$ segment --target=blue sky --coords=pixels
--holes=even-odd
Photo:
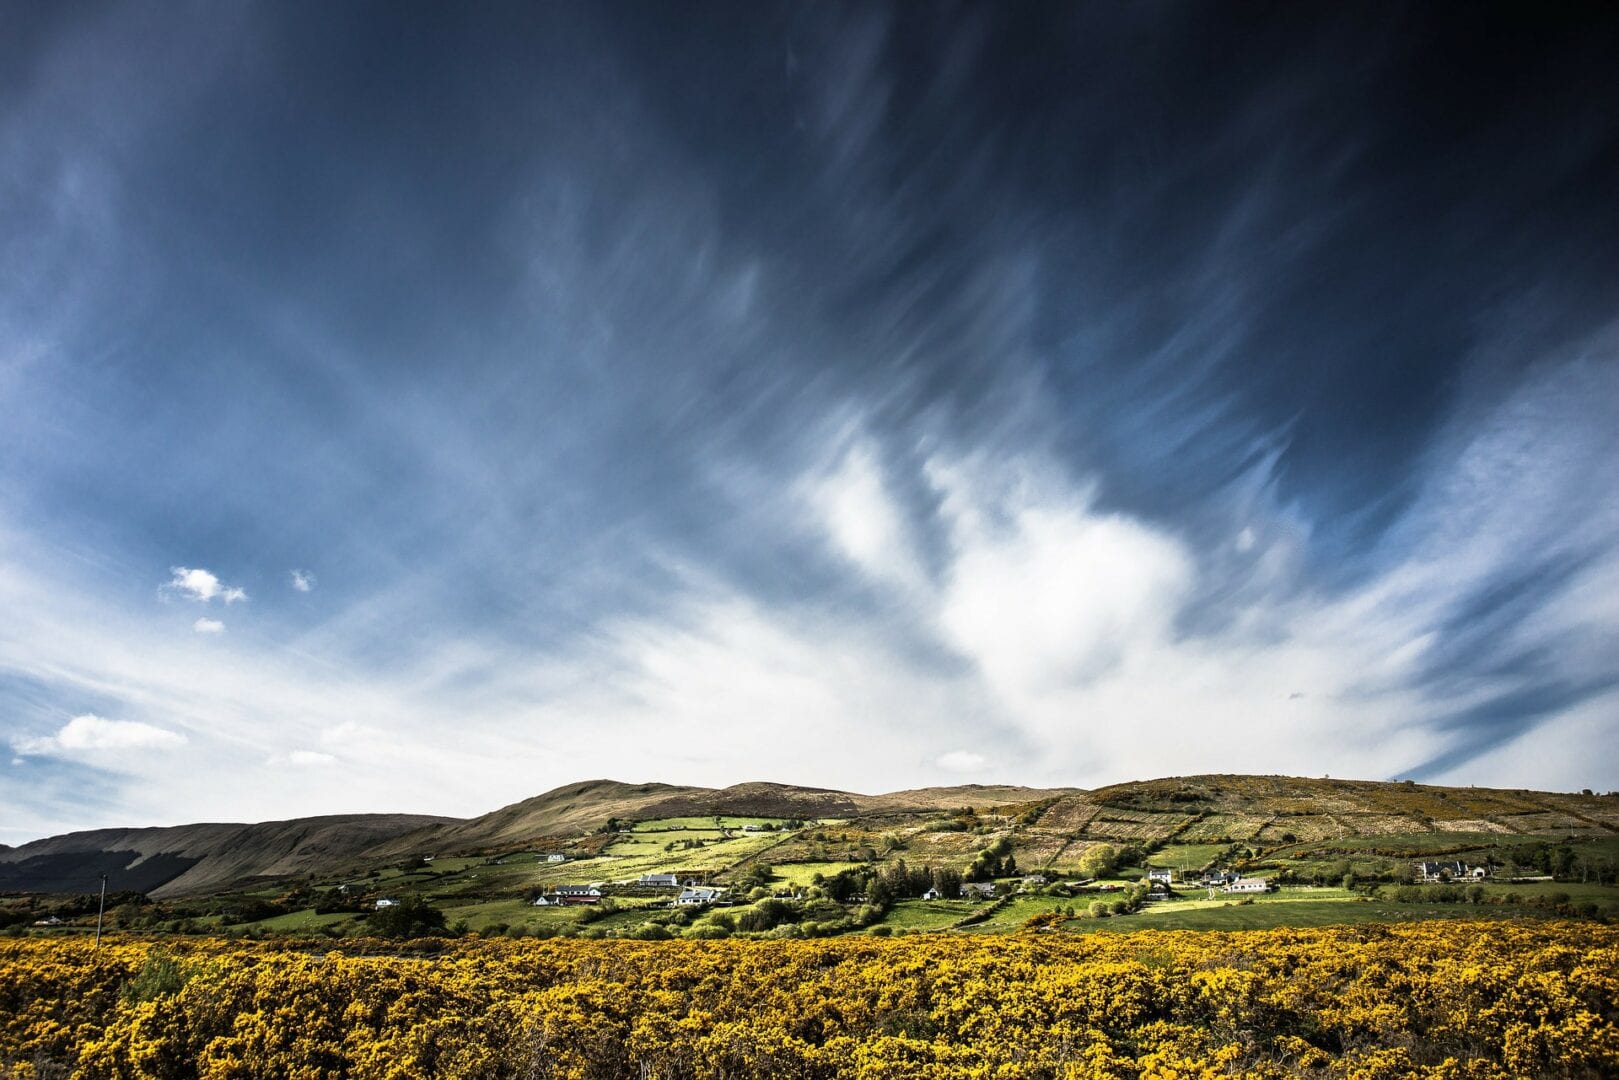
[[[471,814],[583,777],[721,784],[766,778],[871,791],[970,781],[1079,785],[1211,771],[1390,777],[1522,787],[1613,788],[1619,767],[1619,81],[1615,19],[1481,7],[1463,22],[1422,10],[744,5],[369,6],[12,5],[0,51],[0,736],[0,843],[81,827],[389,809]]]

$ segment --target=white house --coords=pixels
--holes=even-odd
[[[921,899],[928,901],[938,900],[942,898],[942,895],[937,888],[931,887],[921,894]]]
[[[557,887],[554,896],[565,903],[596,903],[602,898],[602,890],[597,885],[562,885]]]
[[[642,874],[638,881],[638,885],[646,887],[662,887],[673,888],[681,886],[678,875],[670,873],[663,874]]]
[[[1416,865],[1417,875],[1423,882],[1460,881],[1470,879],[1481,880],[1489,875],[1486,867],[1470,867],[1467,863],[1460,861],[1442,861],[1440,862],[1421,862]]]
[[[562,853],[551,853],[544,856],[544,861],[548,863],[563,863],[568,861],[568,856]]]
[[[995,895],[995,885],[991,883],[975,883],[969,882],[962,885],[960,895],[965,898],[974,899],[993,899]]]
[[[689,887],[684,889],[675,900],[676,905],[696,905],[712,903],[718,900],[726,890],[721,888],[707,887]]]
[[[1173,873],[1172,869],[1166,868],[1148,868],[1147,876],[1149,883],[1161,882],[1167,886],[1173,882]]]
[[[1262,893],[1268,891],[1268,880],[1263,878],[1244,878],[1241,877],[1223,887],[1222,892],[1230,894],[1235,893]]]
[[[379,910],[399,906],[400,902],[397,898],[385,897],[376,900],[374,907]]]

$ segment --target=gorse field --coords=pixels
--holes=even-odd
[[[0,942],[0,1067],[16,1078],[263,1080],[344,1076],[372,1080],[527,1077],[578,1080],[978,1077],[988,1078],[1395,1077],[1606,1077],[1619,1073],[1619,930],[1586,924],[1495,921],[1465,928],[1451,924],[1223,933],[1151,932],[1078,938],[1037,934],[977,938],[929,935],[894,941],[849,938],[825,942],[416,942],[400,946],[137,941],[95,948],[80,939]]]

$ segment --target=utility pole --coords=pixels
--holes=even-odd
[[[106,891],[107,875],[103,873],[100,877],[100,898],[98,906],[98,915],[95,934],[94,947],[98,947],[101,940]]]

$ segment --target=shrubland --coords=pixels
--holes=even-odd
[[[1589,923],[1500,921],[1219,933],[1157,932],[1081,937],[1041,929],[997,938],[918,933],[896,941],[861,935],[826,940],[724,941],[351,940],[265,943],[194,939],[118,940],[96,949],[83,940],[36,938],[0,941],[0,1076],[102,1078],[461,1077],[638,1078],[888,1078],[945,1076],[1015,1078],[1354,1077],[1595,1077],[1619,1075],[1619,929]]]

